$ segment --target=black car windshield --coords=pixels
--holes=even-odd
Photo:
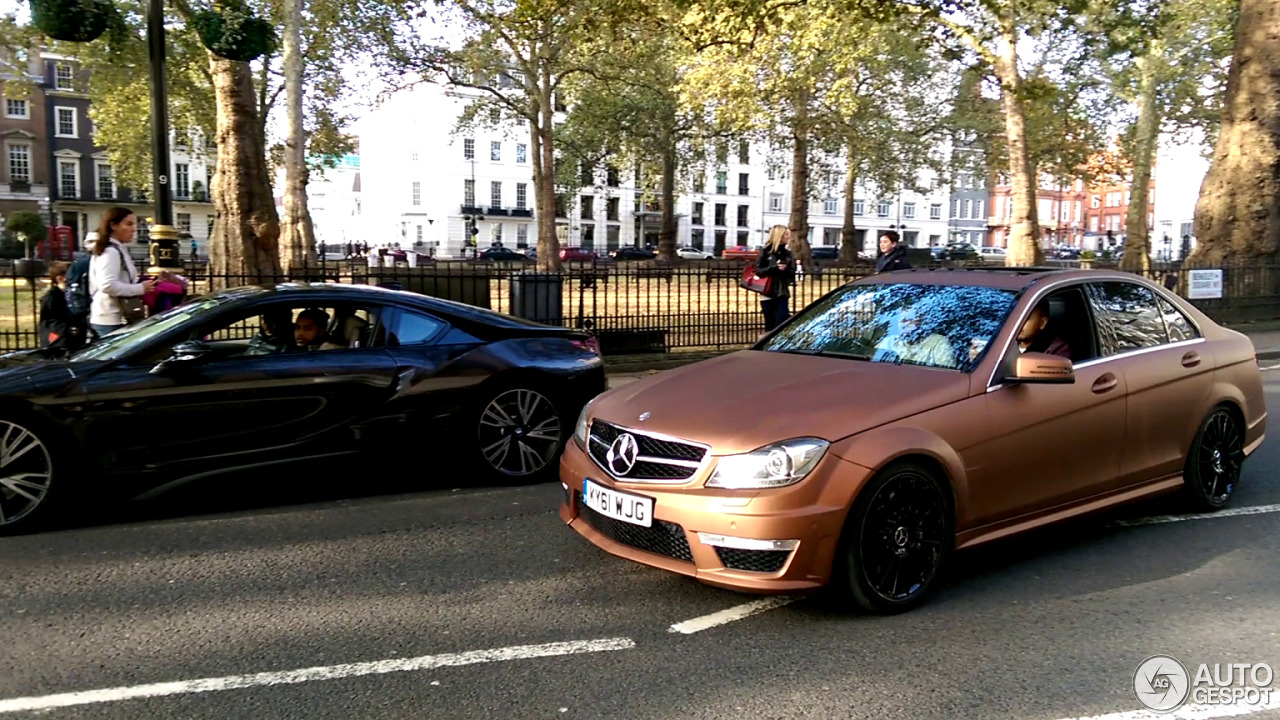
[[[1004,324],[1018,297],[1013,291],[987,287],[896,283],[849,285],[820,300],[757,347],[765,351],[848,357],[870,361],[920,365],[968,372],[981,360],[989,343]]]
[[[188,302],[111,333],[73,355],[71,360],[115,360],[137,347],[142,343],[234,299],[223,295],[214,295],[196,298]]]

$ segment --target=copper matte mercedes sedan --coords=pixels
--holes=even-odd
[[[1219,326],[1183,299],[1135,275],[1119,272],[1002,268],[900,271],[854,281],[819,299],[751,348],[633,382],[600,395],[585,408],[561,460],[562,519],[588,540],[613,554],[729,589],[768,593],[800,593],[830,585],[868,612],[903,612],[923,600],[950,552],[1114,506],[1178,490],[1199,511],[1223,508],[1236,490],[1243,460],[1263,442],[1266,416],[1260,372],[1250,338]]]

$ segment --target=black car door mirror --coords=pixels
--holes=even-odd
[[[169,357],[158,364],[151,370],[151,374],[162,375],[198,367],[211,359],[215,350],[205,342],[196,340],[182,342],[174,346]]]

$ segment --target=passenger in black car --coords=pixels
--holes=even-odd
[[[330,319],[328,313],[318,308],[311,308],[300,313],[295,323],[294,337],[296,345],[300,348],[310,350],[318,349],[326,342],[326,329]]]

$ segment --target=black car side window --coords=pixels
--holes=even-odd
[[[425,314],[401,309],[396,312],[389,326],[386,341],[387,346],[392,347],[421,344],[430,342],[438,336],[447,326],[445,322]]]
[[[1089,292],[1097,320],[1101,355],[1108,356],[1163,345],[1170,341],[1156,297],[1151,290],[1135,283],[1120,281],[1090,283]]]

